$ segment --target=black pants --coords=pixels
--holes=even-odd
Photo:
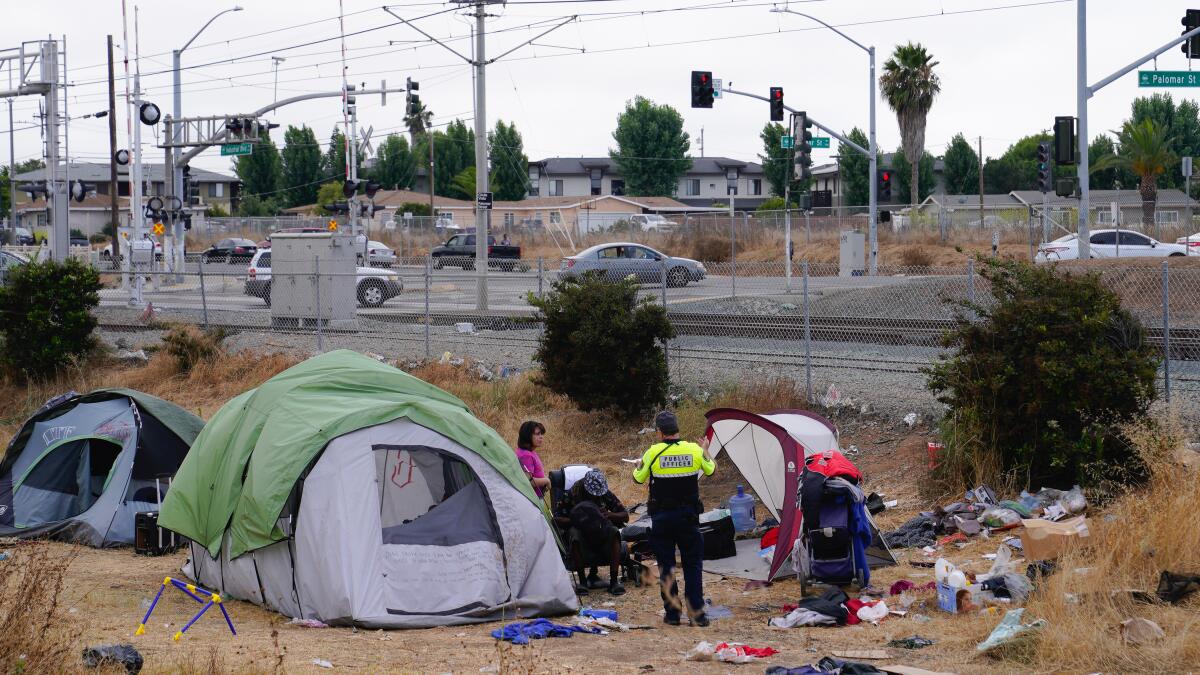
[[[671,598],[679,598],[678,586],[672,575],[675,564],[675,551],[678,546],[685,583],[686,599],[693,615],[701,613],[704,607],[702,574],[703,540],[698,525],[698,518],[694,509],[683,508],[657,512],[652,515],[652,524],[649,539],[660,570],[660,592],[663,598],[667,619],[679,619],[681,609],[672,603]],[[668,590],[666,579],[672,578]]]

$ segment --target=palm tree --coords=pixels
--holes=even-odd
[[[419,136],[424,135],[431,125],[433,113],[423,103],[418,101],[416,105],[417,109],[415,112],[406,112],[404,119],[404,123],[411,135],[411,143],[415,146]]]
[[[1117,155],[1110,154],[1098,158],[1091,168],[1091,172],[1102,171],[1114,167],[1127,169],[1139,177],[1139,192],[1142,199],[1143,225],[1153,224],[1157,195],[1157,179],[1177,160],[1170,148],[1175,139],[1167,137],[1167,129],[1148,118],[1139,123],[1125,122],[1122,129],[1117,133],[1119,149]]]
[[[905,158],[911,158],[910,204],[918,204],[918,178],[919,158],[923,157],[926,122],[934,98],[940,91],[940,79],[932,70],[938,64],[921,44],[910,43],[903,46],[897,46],[892,56],[885,62],[880,80],[881,92],[890,108],[896,113],[901,135],[901,143]]]

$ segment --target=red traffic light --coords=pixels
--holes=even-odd
[[[783,96],[783,92],[782,88],[775,87],[777,88],[772,88],[772,94],[776,100],[782,100]]]
[[[883,181],[890,181],[890,172],[886,171],[884,171],[881,175]]]

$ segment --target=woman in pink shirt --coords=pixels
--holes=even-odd
[[[534,421],[525,421],[519,429],[517,446],[515,452],[523,469],[529,477],[536,494],[539,498],[543,496],[550,483],[546,477],[541,459],[537,451],[543,444],[545,428],[541,423]]]

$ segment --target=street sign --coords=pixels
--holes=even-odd
[[[1200,87],[1200,72],[1184,71],[1138,71],[1138,87]]]
[[[713,78],[713,95],[714,99],[722,97],[723,80],[718,78]]]
[[[358,145],[358,152],[366,156],[369,156],[373,154],[373,148],[370,139],[373,133],[373,124],[365,129],[359,129],[361,141]]]
[[[164,225],[160,222],[156,222],[153,226],[153,234],[156,236],[162,236],[164,233]]]
[[[336,220],[331,219],[328,223],[328,227],[329,231],[334,232],[338,231],[338,224]]]
[[[247,141],[242,143],[233,143],[221,145],[220,156],[230,156],[247,155],[251,154],[253,145]]]
[[[476,204],[477,208],[481,208],[487,210],[491,210],[493,203],[493,192],[483,192],[481,193],[477,193]]]
[[[812,137],[810,146],[815,149],[818,148],[823,148],[827,149],[830,148],[830,137]]]
[[[780,143],[780,147],[783,149],[794,149],[794,137],[789,135],[785,135],[781,136]]]

